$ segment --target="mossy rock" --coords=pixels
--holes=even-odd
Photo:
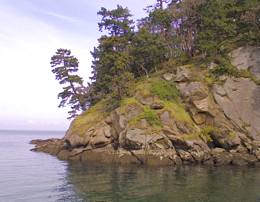
[[[105,118],[108,114],[109,113],[105,110],[106,108],[106,101],[104,100],[102,101],[101,101],[94,106],[92,107],[75,118],[71,124],[70,129],[70,133],[72,134],[76,134],[79,136],[84,136],[84,135],[88,129],[89,129],[99,122],[105,119]]]

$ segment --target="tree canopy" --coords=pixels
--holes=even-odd
[[[61,85],[64,85],[63,90],[58,97],[62,99],[60,105],[61,107],[67,105],[71,106],[70,115],[74,116],[81,110],[85,110],[88,105],[93,105],[103,99],[114,99],[111,103],[115,103],[130,94],[130,87],[133,82],[143,76],[149,77],[150,74],[163,68],[161,64],[171,60],[178,60],[182,58],[205,58],[216,58],[227,53],[230,45],[256,44],[260,44],[260,5],[259,0],[155,0],[153,5],[146,7],[147,16],[137,21],[137,28],[134,27],[135,23],[129,10],[119,5],[114,9],[110,10],[102,7],[98,13],[101,18],[98,24],[99,29],[103,34],[98,41],[98,45],[91,53],[93,57],[91,83],[87,88],[83,87],[82,82],[82,78],[76,75],[78,68],[78,60],[73,56],[69,50],[63,49],[59,49],[52,58],[51,64],[53,68],[53,72]],[[78,88],[85,89],[79,93]]]

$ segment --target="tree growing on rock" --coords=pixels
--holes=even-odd
[[[105,9],[107,8],[102,8],[98,13],[101,17],[101,21],[102,22],[98,23],[100,31],[107,31],[109,35],[102,36],[99,40],[99,46],[95,48],[92,54],[94,60],[92,64],[92,70],[93,76],[90,78],[93,80],[94,90],[98,96],[98,100],[97,101],[103,98],[109,94],[118,101],[127,93],[128,84],[133,77],[131,72],[129,70],[130,57],[129,52],[129,47],[131,35],[133,34],[133,20],[130,19],[131,15],[128,9],[118,5],[116,9],[110,10]]]
[[[67,49],[58,49],[51,59],[50,63],[52,68],[52,72],[54,73],[56,78],[62,86],[63,91],[58,94],[58,99],[61,99],[59,106],[60,107],[68,106],[72,109],[68,112],[69,116],[68,119],[75,117],[80,112],[86,110],[86,90],[88,89],[83,86],[83,80],[80,76],[76,75],[78,68],[79,63],[77,58],[71,55],[71,51]]]

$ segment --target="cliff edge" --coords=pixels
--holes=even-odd
[[[217,65],[213,61],[208,68],[198,67],[194,64],[182,66],[172,66],[154,74],[149,78],[143,78],[133,85],[132,96],[121,101],[119,107],[111,111],[107,111],[108,100],[103,100],[73,120],[63,139],[37,140],[32,141],[35,146],[34,151],[46,152],[65,160],[77,160],[90,162],[117,163],[132,163],[152,165],[175,165],[190,164],[221,165],[255,165],[260,163],[260,87],[259,83],[260,73],[260,47],[247,46],[239,48],[230,53],[231,62],[235,69],[236,74],[224,74],[215,79],[209,76],[209,71],[216,71]]]

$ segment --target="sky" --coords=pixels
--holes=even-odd
[[[145,14],[144,8],[149,5],[154,4],[155,0],[59,0],[0,0],[0,129],[6,129],[49,130],[66,130],[71,122],[66,119],[68,109],[64,108],[58,108],[59,101],[56,96],[61,90],[61,86],[59,85],[51,71],[50,63],[50,59],[58,48],[66,48],[71,50],[73,55],[79,59],[79,74],[87,82],[91,72],[91,63],[92,59],[90,53],[97,44],[97,40],[101,35],[98,29],[98,24],[100,17],[96,15],[102,6],[109,9],[115,8],[117,4],[128,7],[136,19],[143,17]]]

